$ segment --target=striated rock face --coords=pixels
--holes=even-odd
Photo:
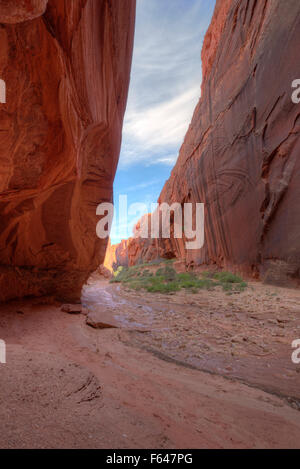
[[[166,239],[137,238],[133,237],[126,240],[122,240],[118,245],[108,245],[107,252],[104,265],[111,270],[115,270],[120,266],[126,267],[149,262],[158,259],[172,259],[177,257],[181,259],[180,255],[176,251],[176,240],[174,238]]]
[[[187,265],[212,263],[273,282],[299,282],[300,262],[300,138],[300,106],[292,103],[292,81],[300,77],[300,66],[296,51],[300,41],[300,1],[262,0],[218,0],[212,22],[205,39],[202,52],[203,70],[202,96],[196,108],[176,165],[159,198],[159,202],[205,202],[205,244],[201,250],[185,250],[183,240],[170,239],[167,250],[171,250],[170,255],[185,259]],[[151,242],[145,253],[145,241],[141,240],[140,247],[136,247],[135,258],[156,255]],[[162,239],[158,244],[165,252],[165,243]]]
[[[47,6],[48,0],[16,0],[18,1],[10,0],[0,0],[0,23],[16,24],[24,21],[31,20],[42,15],[45,11]]]
[[[152,239],[150,235],[151,219],[151,212],[150,214],[144,215],[134,228],[134,236],[126,240],[122,240],[119,244],[113,245],[109,242],[107,248],[104,266],[111,270],[115,270],[120,266],[128,267],[161,258],[170,259],[177,257],[174,251],[174,244],[176,240],[172,236],[172,226],[171,229],[171,239]],[[138,233],[142,228],[143,223],[147,223],[149,237],[142,238],[138,236]]]
[[[18,1],[2,0],[0,4],[0,71],[7,88],[6,104],[0,104],[0,300],[32,295],[53,294],[57,297],[72,300],[79,298],[82,285],[90,274],[104,259],[106,243],[96,237],[96,208],[99,203],[112,200],[112,186],[119,155],[123,118],[127,98],[133,43],[135,12],[135,0],[110,1],[106,0],[30,0]]]

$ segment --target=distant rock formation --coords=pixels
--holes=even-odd
[[[52,295],[68,301],[78,300],[82,284],[104,259],[106,243],[96,237],[96,208],[99,203],[112,200],[112,186],[119,155],[123,119],[127,98],[132,55],[135,15],[135,0],[110,1],[106,0],[6,0],[0,2],[0,40],[1,44],[0,65],[1,77],[6,83],[6,104],[0,104],[0,301],[31,295]]]
[[[111,272],[115,270],[120,266],[127,267],[129,264],[127,248],[128,248],[128,240],[123,240],[118,244],[112,246],[110,241],[109,241],[106,252],[106,255],[103,264],[105,268],[110,270]]]
[[[159,202],[174,203],[205,202],[205,243],[203,249],[185,251],[184,240],[128,240],[129,263],[155,257],[159,251],[161,256],[166,255],[184,259],[187,266],[202,264],[214,264],[275,283],[299,283],[300,271],[300,106],[292,102],[292,81],[300,77],[297,48],[300,43],[300,2],[275,0],[217,0],[214,16],[205,38],[202,53],[203,73],[202,94],[170,178],[166,183],[159,198]]]

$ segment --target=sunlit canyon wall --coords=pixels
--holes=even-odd
[[[99,203],[112,200],[112,186],[119,156],[122,126],[127,98],[132,55],[135,17],[135,0],[19,0],[0,1],[0,78],[6,82],[6,103],[0,105],[0,301],[27,296],[51,295],[66,300],[79,300],[82,285],[90,274],[103,260],[107,243],[96,236],[96,208]]]
[[[163,240],[128,240],[126,249],[122,246],[114,252],[120,256],[116,263],[123,263],[127,256],[130,265],[159,256],[180,258],[188,265],[211,264],[241,272],[249,276],[280,284],[299,283],[300,253],[300,105],[292,102],[292,81],[300,77],[299,47],[300,41],[300,2],[296,0],[218,0],[212,21],[205,38],[202,53],[203,72],[202,95],[195,111],[175,166],[159,197],[159,201],[168,203],[203,202],[205,206],[205,246],[198,250],[186,250],[184,240],[177,239]]]

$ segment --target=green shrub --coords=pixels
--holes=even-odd
[[[173,268],[169,266],[159,268],[156,272],[156,276],[159,277],[164,277],[165,281],[167,282],[171,282],[177,280],[178,273],[177,275],[176,271]]]
[[[223,290],[227,292],[236,291],[240,292],[244,291],[247,286],[247,282],[246,284],[241,277],[234,274],[233,273],[224,271],[225,272],[218,272],[213,275],[213,279],[217,280],[217,285],[220,285],[223,289]]]
[[[213,278],[220,281],[222,283],[242,283],[243,281],[244,280],[240,277],[230,272],[229,272],[223,271],[225,272],[218,272],[214,274]]]
[[[230,272],[219,272],[215,273],[209,272],[203,272],[197,276],[194,272],[189,272],[177,273],[173,267],[164,261],[163,267],[159,267],[154,275],[147,267],[151,264],[141,264],[131,267],[119,267],[115,273],[111,282],[125,283],[130,288],[137,290],[145,289],[149,292],[169,293],[178,291],[182,289],[188,290],[192,293],[196,293],[201,289],[213,290],[216,286],[221,286],[226,293],[230,294],[233,292],[240,292],[244,291],[247,285],[242,278]]]
[[[153,293],[157,292],[158,293],[169,293],[181,290],[177,282],[175,281],[173,282],[164,283],[162,282],[157,282],[152,284],[147,287],[147,291]]]

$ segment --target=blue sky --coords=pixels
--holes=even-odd
[[[128,103],[124,121],[123,138],[120,160],[114,184],[115,217],[111,234],[112,244],[131,236],[134,223],[143,214],[138,211],[135,215],[130,215],[126,224],[123,219],[121,230],[118,226],[118,205],[119,195],[127,194],[128,204],[137,203],[146,203],[148,208],[144,211],[150,212],[150,204],[156,202],[162,188],[176,162],[180,148],[192,117],[193,112],[201,94],[201,51],[204,35],[210,23],[216,0],[137,0],[137,9],[135,42]]]

